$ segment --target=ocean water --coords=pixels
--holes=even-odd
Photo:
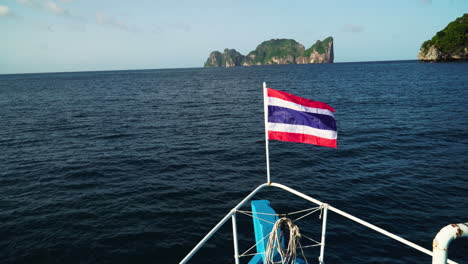
[[[427,64],[414,61],[342,63],[318,65],[291,65],[213,69],[187,69],[0,75],[0,263],[178,263],[203,236],[234,206],[257,186],[266,181],[263,121],[262,81],[266,81],[269,87],[327,103],[335,108],[338,128],[338,149],[278,141],[270,141],[271,180],[284,184],[430,249],[435,235],[444,225],[468,221],[468,63],[447,63]],[[325,257],[326,263],[430,263],[430,257],[329,211]],[[233,263],[231,223],[229,221],[193,259],[192,263]],[[255,199],[269,199],[277,212],[285,213],[315,206],[280,189],[266,188]],[[238,215],[240,251],[246,251],[254,242],[252,223],[248,216]],[[317,213],[297,222],[303,234],[319,240],[321,223]],[[468,239],[452,242],[448,255],[461,263],[468,263]],[[318,248],[304,250],[311,263],[317,263]],[[247,264],[249,257],[240,260]]]

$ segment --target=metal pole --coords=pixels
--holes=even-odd
[[[432,256],[432,252],[414,243],[407,240],[387,231],[372,224],[354,216],[340,210],[330,205],[329,209],[334,212],[343,216],[349,219],[376,231],[387,236],[396,240],[411,247],[428,255]]]
[[[319,260],[319,263],[322,264],[324,263],[324,256],[325,244],[326,230],[327,220],[328,204],[323,204],[323,220],[322,229],[321,244]]]
[[[261,184],[253,191],[247,196],[235,207],[209,232],[185,257],[180,263],[181,264],[187,263],[191,258],[206,242],[226,221],[230,218],[233,213],[233,211],[237,210],[253,197],[257,192],[266,186],[268,186],[268,184]]]
[[[263,82],[263,86],[264,106],[264,114],[265,132],[265,136],[266,156],[267,176],[267,183],[269,184],[271,183],[270,176],[269,156],[269,151],[268,132],[268,102],[267,87],[265,82]]]
[[[291,188],[281,184],[277,183],[271,183],[270,186],[277,187],[287,191],[296,195],[304,199],[321,206],[325,204],[319,201],[309,196],[295,190]]]
[[[414,243],[407,240],[387,231],[372,224],[338,209],[332,206],[328,206],[330,210],[349,219],[367,227],[371,229],[387,236],[394,239],[415,249],[426,254],[431,256],[433,255],[432,251],[426,249]],[[302,198],[318,205],[322,205],[325,204],[309,196],[288,187],[284,185],[277,183],[271,183],[270,186],[281,188]],[[451,260],[447,260],[447,262],[452,264],[456,264],[457,262]]]
[[[324,206],[325,204],[311,197],[286,186],[281,184],[275,183],[264,183],[259,186],[247,196],[212,229],[186,256],[180,263],[187,263],[190,259],[206,242],[233,214],[233,211],[236,211],[255,195],[261,189],[266,186],[271,186],[281,188],[302,198],[316,204],[320,206]],[[422,247],[398,236],[361,219],[344,212],[332,206],[327,205],[328,209],[349,219],[367,227],[396,240],[411,247],[428,255],[433,256],[433,252]],[[458,263],[454,261],[447,260],[447,263],[456,264]],[[468,231],[464,233],[468,235]]]
[[[436,236],[433,241],[433,257],[432,264],[446,264],[447,262],[448,248],[451,242],[452,241],[460,237],[468,237],[468,223],[460,223],[458,224],[454,224],[448,225],[441,229]]]
[[[239,251],[238,246],[237,229],[236,218],[236,214],[235,210],[233,210],[232,215],[232,222],[233,234],[234,252],[235,264],[239,264]]]

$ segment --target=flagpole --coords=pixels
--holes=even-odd
[[[267,183],[269,184],[271,183],[270,176],[269,156],[269,149],[268,130],[268,104],[267,99],[268,101],[267,91],[267,87],[265,82],[263,82],[263,87],[264,107],[264,114],[265,134],[265,138],[266,156],[267,176]]]

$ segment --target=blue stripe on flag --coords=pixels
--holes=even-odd
[[[298,111],[287,108],[276,106],[268,105],[268,122],[277,123],[292,124],[299,125],[303,125],[319,129],[330,130],[336,131],[336,122],[333,116],[311,113]]]

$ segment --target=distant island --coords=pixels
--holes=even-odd
[[[425,41],[422,45],[417,58],[422,61],[432,62],[455,61],[468,61],[468,14],[464,14],[463,16],[450,23],[441,31],[440,31],[430,40]]]
[[[223,53],[216,51],[212,51],[204,65],[204,67],[229,67],[242,66],[263,65],[286,64],[298,64],[321,63],[333,63],[334,58],[333,45],[333,37],[328,37],[322,41],[318,40],[307,50],[304,46],[292,39],[274,39],[262,42],[256,49],[252,51],[246,56],[243,55],[234,49],[225,49]]]

